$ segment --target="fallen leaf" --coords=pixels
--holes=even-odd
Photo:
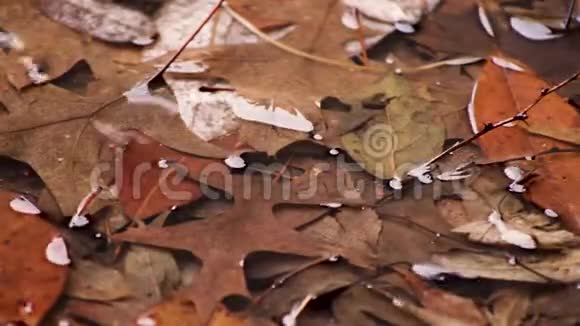
[[[361,130],[346,134],[342,138],[343,145],[350,155],[369,172],[382,179],[403,178],[410,171],[441,151],[445,135],[445,127],[439,122],[430,109],[429,102],[420,93],[413,91],[403,78],[391,75],[373,89],[382,91],[389,99],[384,116],[377,116]]]
[[[300,203],[313,203],[341,201],[336,199],[324,198],[325,194],[312,194],[304,199],[297,194],[295,188],[293,193],[282,195],[280,184],[274,183],[266,188],[269,193],[265,195],[261,178],[245,178],[233,178],[234,185],[233,189],[235,201],[233,209],[221,215],[197,221],[188,222],[166,227],[149,227],[133,228],[114,236],[114,239],[137,243],[190,251],[203,261],[203,266],[191,289],[191,292],[203,321],[207,320],[210,312],[224,296],[234,294],[248,295],[242,267],[247,254],[256,251],[271,251],[308,256],[331,256],[344,254],[339,248],[312,239],[295,231],[286,225],[277,223],[273,215],[272,207],[278,203],[296,200]],[[259,197],[263,200],[254,200]],[[265,179],[270,177],[262,175]],[[192,238],[192,234],[198,235]]]
[[[524,18],[514,16],[510,18],[510,24],[513,29],[518,33],[528,39],[538,41],[549,40],[561,37],[564,35],[562,34],[555,34],[546,26],[540,22]]]
[[[481,309],[471,299],[450,293],[431,286],[411,272],[400,268],[396,269],[411,288],[423,306],[428,309],[439,314],[461,321],[467,325],[487,325],[487,320]]]
[[[2,213],[0,232],[0,258],[2,265],[0,276],[2,291],[0,295],[0,323],[4,324],[15,323],[25,323],[29,325],[39,325],[45,315],[56,302],[64,288],[69,268],[50,263],[45,256],[45,248],[58,234],[57,229],[38,216],[14,212],[9,206],[9,202],[18,195],[2,191],[0,198]]]
[[[135,131],[127,133],[131,140],[122,150],[121,159],[122,168],[118,182],[120,182],[119,200],[123,208],[124,213],[130,218],[143,219],[153,216],[169,209],[200,199],[203,195],[200,185],[194,180],[198,180],[203,170],[214,172],[221,170],[225,178],[229,173],[223,164],[219,160],[191,156],[178,152],[141,133]],[[195,179],[186,178],[187,173]]]
[[[513,116],[539,96],[541,90],[549,85],[540,79],[527,67],[521,72],[503,68],[490,61],[484,67],[478,82],[474,100],[475,122],[478,129],[483,128],[484,124],[495,122]],[[574,166],[579,163],[580,157],[574,153],[539,156],[534,163],[536,176],[527,186],[526,197],[541,207],[554,209],[570,229],[577,232],[580,227],[577,218],[580,214],[578,198],[571,190],[579,186],[575,182],[580,179]],[[529,133],[517,124],[515,127],[501,127],[477,139],[488,159],[499,161],[515,157],[532,155],[556,147],[562,149],[570,148],[569,144],[549,138]],[[575,130],[580,126],[580,118],[576,110],[557,94],[553,93],[548,95],[529,112],[529,118],[525,121],[531,126],[539,126],[543,129]]]
[[[141,299],[149,303],[159,302],[164,298],[172,294],[181,282],[181,274],[174,258],[171,252],[154,248],[132,245],[123,259],[123,272],[127,281],[127,285],[131,287],[133,296]]]
[[[112,3],[104,3],[93,0],[44,0],[40,2],[42,10],[49,17],[73,29],[87,33],[99,39],[111,42],[120,43],[130,42],[137,45],[148,45],[152,43],[157,32],[151,20],[141,12],[134,10]]]
[[[525,282],[544,283],[554,280],[566,283],[572,283],[580,280],[580,275],[578,266],[580,263],[580,251],[573,249],[559,253],[536,256],[532,255],[528,256],[523,256],[516,258],[516,263],[512,264],[509,258],[505,257],[462,251],[458,251],[432,255],[432,261],[451,273],[466,278],[474,278],[478,277],[502,280],[521,281]],[[525,268],[519,265],[518,262],[522,264]]]
[[[185,324],[193,326],[203,325],[202,323],[196,309],[194,302],[189,299],[185,298],[180,295],[177,295],[165,301],[150,308],[137,319],[137,325],[139,320],[143,318],[148,318],[154,321],[155,326],[170,326],[180,324]]]
[[[538,247],[543,249],[572,248],[576,246],[580,243],[580,237],[579,237],[568,231],[556,228],[548,228],[552,221],[549,221],[547,216],[542,215],[522,214],[506,218],[508,223],[509,227],[529,235],[533,238]],[[498,229],[486,221],[476,221],[458,227],[452,230],[453,232],[467,235],[469,240],[486,244],[505,245],[506,241],[502,239]]]
[[[78,259],[71,270],[65,293],[69,296],[79,299],[102,301],[107,301],[125,298],[132,294],[131,290],[128,285],[125,277],[118,270],[84,259]]]
[[[529,294],[523,291],[519,291],[514,289],[505,289],[495,293],[492,298],[492,313],[490,323],[495,326],[505,326],[521,324],[526,317],[530,304],[531,299]]]

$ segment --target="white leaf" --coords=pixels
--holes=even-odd
[[[143,317],[139,317],[136,324],[139,326],[154,326],[156,325],[156,321],[152,318],[147,316],[141,316]]]
[[[394,25],[397,30],[402,33],[409,34],[414,33],[415,31],[415,29],[412,24],[400,22],[396,22]]]
[[[442,274],[449,274],[450,271],[443,267],[439,265],[431,263],[421,263],[417,264],[413,264],[411,269],[415,274],[419,275],[424,278],[431,280],[436,279]]]
[[[421,183],[428,184],[432,183],[434,181],[429,173],[431,170],[431,166],[429,166],[422,164],[406,173],[418,179]]]
[[[557,218],[559,216],[554,210],[547,208],[544,210],[544,214],[549,217],[553,218]]]
[[[232,168],[242,168],[246,166],[244,159],[237,155],[230,155],[224,160],[225,164]]]
[[[168,161],[164,159],[161,159],[157,162],[157,166],[162,169],[166,169],[170,167],[169,166]]]
[[[474,102],[477,91],[478,84],[477,80],[474,84],[472,91],[471,98],[467,108],[468,112],[469,121],[472,129],[472,131],[475,135],[478,132],[477,123],[475,116],[475,104]]]
[[[341,19],[342,24],[346,27],[352,30],[356,30],[360,28],[360,27],[357,20],[355,10],[354,8],[347,7],[343,12]]]
[[[63,266],[68,265],[71,263],[67,250],[66,245],[63,238],[59,236],[52,239],[52,240],[47,246],[45,251],[45,255],[48,260],[49,261],[54,264]]]
[[[465,179],[470,177],[471,173],[468,172],[470,171],[466,171],[455,169],[457,170],[446,171],[438,175],[437,174],[437,179],[443,181],[452,181]]]
[[[87,217],[82,215],[74,215],[71,219],[69,223],[69,228],[80,227],[84,226],[90,223]]]
[[[25,214],[36,215],[40,214],[41,212],[36,206],[25,197],[23,196],[19,196],[11,200],[9,206],[10,204],[11,209],[17,212]]]
[[[549,28],[541,23],[533,20],[517,17],[514,16],[510,18],[510,24],[513,29],[518,33],[528,39],[533,40],[548,40],[558,38],[563,36],[563,34],[553,34]]]
[[[394,0],[383,0],[379,1],[375,0],[343,0],[343,3],[347,6],[356,8],[365,15],[386,22],[405,22],[413,24],[417,23],[426,12],[433,9],[437,5],[439,1],[433,0],[429,1],[427,6],[425,5],[425,1],[419,0],[406,1]]]
[[[24,48],[24,44],[23,42],[16,34],[12,33],[4,32],[0,32],[0,48],[8,50],[8,49],[23,50]]]
[[[492,62],[498,66],[508,69],[520,72],[524,72],[524,68],[523,68],[516,64],[504,58],[498,57],[492,57]]]
[[[484,8],[481,6],[478,7],[478,12],[479,20],[482,26],[488,35],[492,37],[495,37],[493,29]]]
[[[526,190],[525,186],[522,185],[517,183],[516,181],[515,181],[510,184],[508,189],[510,192],[521,193],[525,192]]]
[[[508,243],[518,246],[525,249],[536,249],[536,244],[534,240],[530,235],[514,229],[510,229],[505,232],[501,234],[501,238]]]
[[[305,132],[311,132],[314,128],[313,124],[302,115],[300,111],[295,110],[295,115],[279,107],[275,107],[272,103],[267,109],[265,106],[253,106],[247,105],[233,106],[232,108],[234,113],[240,118],[249,121],[259,122],[287,129]]]
[[[402,189],[402,184],[401,179],[397,178],[392,178],[394,179],[389,180],[389,186],[393,189],[398,190]]]
[[[50,80],[50,76],[42,71],[39,65],[33,61],[33,58],[29,56],[24,56],[19,58],[19,62],[24,66],[27,72],[28,77],[33,84],[41,84]]]
[[[509,166],[505,168],[504,169],[504,173],[509,179],[513,181],[517,181],[521,180],[524,174],[523,170],[516,166]]]
[[[199,90],[201,86],[207,86],[207,83],[201,80],[186,80],[182,78],[177,78],[165,77],[166,81],[176,97],[180,116],[189,130],[203,140],[209,141],[218,137],[226,135],[236,130],[239,126],[239,122],[233,112],[232,107],[237,105],[241,105],[254,107],[255,106],[240,96],[232,92],[202,92]],[[224,84],[213,85],[221,88],[222,86],[227,87],[230,85]]]
[[[525,233],[518,230],[512,229],[507,226],[502,219],[500,213],[494,210],[488,217],[488,220],[490,224],[494,225],[500,234],[501,239],[507,243],[512,244],[525,249],[535,249],[536,245],[535,241],[530,235]]]
[[[343,205],[342,203],[330,202],[328,203],[321,203],[320,206],[323,206],[331,208],[338,208],[342,206]]]

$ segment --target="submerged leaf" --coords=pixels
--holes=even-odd
[[[441,150],[445,136],[445,127],[430,110],[430,103],[425,97],[412,91],[407,81],[402,77],[391,75],[377,85],[373,86],[373,89],[380,89],[390,97],[389,103],[385,110],[385,115],[379,115],[367,123],[366,127],[347,134],[342,137],[343,146],[356,161],[369,172],[382,179],[390,179],[396,177],[404,177],[406,173],[435,155]]]

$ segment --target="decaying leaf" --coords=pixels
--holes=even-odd
[[[580,242],[580,238],[567,230],[556,228],[549,226],[552,222],[545,215],[523,214],[520,214],[506,218],[509,227],[529,235],[533,238],[538,248],[551,249],[568,247],[569,248],[577,246]],[[453,232],[464,234],[472,241],[488,244],[505,245],[506,241],[501,236],[499,230],[487,221],[476,221],[454,228]]]
[[[402,178],[411,170],[426,161],[431,157],[440,152],[445,136],[445,128],[438,120],[430,110],[429,100],[424,95],[412,90],[403,78],[391,75],[372,88],[388,97],[388,103],[384,110],[384,116],[380,115],[375,117],[362,129],[342,136],[343,145],[350,155],[368,171],[381,179]]]
[[[2,191],[0,195],[0,202],[2,214],[0,221],[0,259],[1,263],[0,274],[0,285],[2,289],[0,293],[0,323],[4,324],[17,323],[25,323],[29,325],[39,325],[44,316],[56,302],[64,288],[69,268],[50,263],[45,256],[45,248],[58,234],[57,229],[37,215],[30,215],[16,212],[9,207],[9,202],[18,195]]]
[[[459,251],[433,255],[432,261],[451,273],[467,278],[474,278],[478,277],[502,280],[521,281],[528,282],[543,283],[553,281],[568,283],[577,282],[580,278],[580,251],[576,249],[570,249],[561,253],[547,254],[531,255],[514,258],[462,251]]]
[[[492,325],[497,326],[506,326],[520,324],[522,323],[526,316],[530,305],[530,295],[524,291],[520,291],[512,289],[505,289],[494,294],[492,300],[493,300],[491,320]]]
[[[128,286],[127,279],[118,270],[95,263],[89,260],[79,259],[71,269],[70,278],[67,284],[66,294],[79,299],[103,301],[115,300],[125,298],[133,294]]]
[[[197,221],[188,222],[166,227],[150,227],[133,228],[116,235],[114,239],[137,243],[190,251],[203,261],[203,266],[191,289],[192,296],[203,320],[207,320],[210,312],[224,296],[234,294],[248,295],[243,272],[244,260],[249,253],[255,251],[272,251],[310,256],[328,256],[343,255],[348,259],[349,255],[339,248],[310,238],[295,231],[286,224],[277,223],[273,215],[272,208],[276,203],[296,201],[300,203],[341,202],[340,198],[328,198],[329,194],[319,193],[304,199],[295,191],[282,197],[282,189],[279,184],[273,183],[270,189],[262,189],[260,178],[243,179],[233,178],[235,203],[233,209],[221,215]],[[271,192],[266,196],[263,191]],[[250,196],[245,192],[252,191]],[[251,200],[255,198],[261,198],[261,200]],[[199,235],[192,238],[192,234]]]
[[[42,0],[41,7],[44,13],[51,18],[73,29],[85,32],[99,39],[111,42],[121,43],[130,42],[137,45],[147,45],[152,43],[157,32],[152,22],[147,16],[140,12],[112,3],[103,2],[92,0]]]
[[[411,272],[407,270],[397,269],[407,283],[412,289],[417,296],[422,305],[433,312],[440,314],[448,318],[463,322],[467,325],[487,325],[487,320],[481,309],[471,299],[458,296],[431,286]]]

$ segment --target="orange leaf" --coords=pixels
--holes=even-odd
[[[538,97],[542,89],[549,87],[546,82],[538,78],[535,73],[521,63],[516,64],[525,70],[521,72],[502,67],[489,60],[482,70],[474,98],[474,122],[480,131],[486,123],[492,123],[513,116]],[[524,195],[540,207],[552,209],[560,215],[567,226],[576,232],[580,232],[580,197],[575,194],[576,189],[580,189],[580,157],[577,153],[556,154],[537,157],[533,168],[536,175],[527,186],[528,190]],[[523,128],[515,126],[498,128],[481,137],[478,141],[487,158],[493,161],[525,156],[530,156],[555,147],[563,149],[572,145],[547,137],[529,133]],[[556,93],[548,95],[529,112],[529,117],[525,122],[532,126],[536,125],[555,130],[566,130],[580,127],[580,118],[575,109]],[[515,63],[513,59],[506,59]]]
[[[12,323],[23,323],[27,325],[38,325],[44,316],[54,304],[63,290],[68,272],[66,267],[56,265],[48,261],[45,255],[46,246],[58,235],[57,229],[38,216],[19,213],[9,208],[9,202],[18,195],[5,192],[0,192],[0,300],[0,324],[5,325]]]

